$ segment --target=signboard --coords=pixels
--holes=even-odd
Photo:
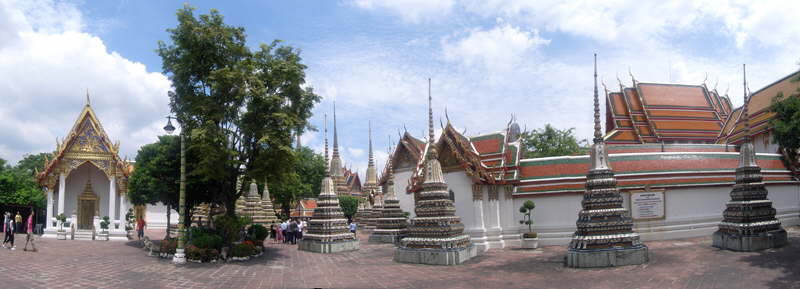
[[[664,190],[645,190],[643,191],[630,191],[630,198],[631,212],[633,220],[642,220],[665,219],[665,213]]]

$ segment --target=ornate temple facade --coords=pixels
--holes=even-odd
[[[455,209],[472,241],[480,250],[520,246],[521,231],[519,208],[525,200],[533,200],[537,205],[533,213],[535,231],[539,233],[540,245],[567,245],[576,229],[575,217],[579,214],[586,182],[586,175],[591,163],[589,155],[563,156],[527,159],[523,157],[524,149],[519,138],[520,128],[513,120],[499,131],[472,136],[456,129],[449,117],[435,143],[428,143],[405,132],[396,144],[396,148],[390,156],[395,190],[402,210],[414,215],[415,203],[419,198],[424,170],[424,154],[435,146]],[[739,115],[742,108],[727,109],[728,98],[718,93],[721,105],[715,106],[716,97],[705,97],[709,93],[715,93],[715,89],[706,89],[704,85],[694,86],[688,91],[701,91],[687,95],[686,86],[653,84],[660,89],[659,94],[644,88],[645,103],[654,104],[667,101],[657,99],[678,97],[701,98],[709,104],[705,110],[719,116],[720,120],[702,119],[698,121],[720,124],[715,137],[703,131],[701,138],[690,134],[682,135],[659,124],[670,120],[654,118],[659,113],[674,113],[672,109],[652,114],[656,133],[662,137],[663,142],[646,142],[618,139],[615,125],[609,125],[603,138],[607,142],[608,163],[613,167],[623,205],[632,215],[634,232],[638,232],[642,241],[670,239],[710,235],[718,229],[732,187],[735,183],[741,132],[745,126]],[[770,142],[768,105],[779,91],[787,97],[799,97],[796,90],[800,84],[791,81],[798,73],[793,73],[753,93],[748,103],[753,121],[748,125],[753,133],[754,157],[759,166],[778,220],[785,226],[800,224],[800,197],[796,194],[800,187],[800,171],[794,171],[782,162],[777,145]],[[659,205],[656,212],[644,212],[644,195],[651,195]],[[388,166],[384,168],[378,183],[388,192]],[[605,111],[608,125],[608,111],[618,109],[612,104]],[[661,107],[647,107],[656,112]]]
[[[119,143],[113,143],[106,133],[91,106],[87,95],[86,104],[66,137],[57,144],[53,159],[45,161],[44,170],[37,174],[37,181],[46,190],[47,200],[45,237],[55,237],[58,226],[55,217],[61,214],[66,216],[71,226],[63,228],[69,232],[74,228],[81,236],[91,236],[100,230],[99,222],[106,215],[112,221],[109,227],[110,239],[127,240],[125,228],[125,215],[129,207],[126,197],[128,186],[128,179],[133,168],[131,163],[118,157]]]

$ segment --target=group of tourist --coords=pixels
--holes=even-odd
[[[22,221],[22,217],[18,211],[17,214],[13,219],[10,212],[4,212],[4,219],[3,228],[4,236],[4,240],[2,244],[2,248],[6,248],[12,250],[16,250],[15,241],[15,235],[21,230],[23,225]],[[33,230],[33,221],[34,213],[32,210],[27,219],[25,231],[27,235],[24,251],[28,251],[28,245],[30,244],[32,248],[31,252],[37,252],[34,241]]]
[[[292,245],[296,244],[297,240],[301,240],[305,231],[307,226],[307,222],[303,220],[293,219],[288,219],[278,225],[271,225],[270,230],[271,237],[275,243],[293,244]]]

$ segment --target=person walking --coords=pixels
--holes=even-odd
[[[2,244],[2,248],[6,248],[6,242],[7,244],[10,238],[9,230],[11,218],[9,212],[5,212],[4,215],[3,231],[4,235],[4,239]]]
[[[143,218],[139,217],[137,220],[136,227],[137,225],[137,232],[138,240],[141,240],[144,236],[144,231],[146,224],[146,223]]]
[[[289,221],[288,219],[281,223],[280,228],[283,235],[283,243],[287,243],[289,241],[288,238],[288,231]]]
[[[10,218],[9,223],[7,227],[6,233],[8,237],[10,245],[10,250],[15,250],[15,237],[14,235],[16,231],[15,230],[15,226],[16,224],[13,219]]]
[[[357,227],[356,222],[351,222],[349,225],[350,232],[354,234],[356,233],[356,229]]]
[[[27,219],[27,231],[25,247],[24,247],[23,251],[29,251],[27,250],[29,242],[32,248],[31,252],[37,252],[37,250],[35,246],[33,231],[33,223],[34,211],[31,211],[28,218]]]
[[[294,245],[296,244],[296,234],[298,229],[298,225],[296,220],[292,220],[290,224],[289,223],[289,227],[288,232],[289,230],[289,236],[291,244]]]
[[[302,221],[298,221],[297,225],[298,227],[297,231],[295,233],[295,239],[297,240],[301,240],[303,237],[303,230],[305,227],[304,222]]]
[[[282,222],[280,225],[276,226],[276,242],[279,243],[284,243],[285,241],[283,227],[284,227]]]
[[[17,213],[14,219],[15,222],[15,226],[14,231],[17,232],[21,231],[22,227],[22,217],[19,211],[17,211]]]

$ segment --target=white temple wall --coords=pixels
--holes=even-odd
[[[66,179],[65,186],[66,193],[64,200],[64,214],[69,218],[73,215],[77,215],[77,208],[78,196],[83,193],[88,179],[91,177],[92,189],[98,198],[99,210],[99,217],[108,216],[109,194],[110,184],[109,180],[105,174],[92,165],[85,163],[70,172]],[[57,197],[54,203],[57,203]],[[87,166],[89,168],[87,174]]]
[[[757,153],[777,153],[779,148],[779,144],[773,143],[772,140],[771,133],[764,133],[753,137],[753,142],[754,148]]]
[[[635,221],[634,230],[640,233],[643,241],[650,241],[709,236],[717,229],[717,224],[721,221],[726,202],[730,200],[731,185],[721,187],[667,188],[664,194],[665,217],[661,220],[643,221]],[[533,230],[539,233],[540,245],[564,245],[569,243],[571,236],[574,232],[578,213],[581,208],[582,195],[578,192],[569,194],[526,196],[517,197],[514,201],[514,205],[518,208],[526,200],[533,200],[536,204]],[[768,198],[773,201],[773,205],[777,211],[777,216],[784,226],[800,225],[800,185],[766,185],[769,192]],[[629,193],[623,191],[624,206],[630,210]],[[520,230],[526,231],[527,227]]]
[[[406,192],[406,188],[409,180],[412,174],[411,170],[396,170],[394,174],[394,187],[396,195],[399,201],[401,210],[405,212],[409,212],[411,217],[415,217],[414,204],[414,195]]]
[[[516,206],[511,192],[506,192],[506,189],[514,190],[511,186],[502,186],[499,188],[500,208],[500,213],[501,217],[500,224],[505,247],[513,247],[521,245],[521,228],[519,222],[522,218],[522,213],[518,212],[520,206]]]
[[[453,191],[455,200],[454,205],[456,209],[456,213],[460,218],[466,229],[475,227],[472,198],[472,180],[468,177],[464,171],[456,171],[454,172],[449,172],[444,174],[445,181],[447,184],[449,190]]]
[[[153,229],[162,228],[166,228],[167,224],[167,206],[159,202],[155,205],[147,205],[146,209],[145,218],[146,223],[148,228]],[[170,224],[177,224],[179,215],[176,209],[170,209]]]

